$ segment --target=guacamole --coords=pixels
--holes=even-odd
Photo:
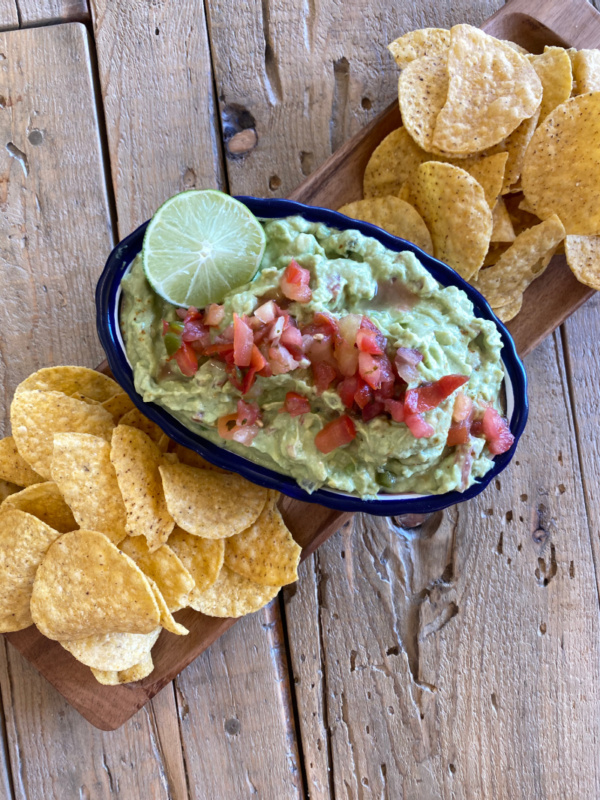
[[[228,294],[221,305],[202,310],[174,308],[155,294],[146,280],[139,255],[122,282],[121,326],[137,389],[143,399],[163,406],[190,430],[253,461],[295,478],[308,493],[323,486],[371,499],[380,492],[437,494],[468,487],[491,468],[493,455],[508,449],[513,440],[500,413],[499,394],[504,376],[499,332],[493,323],[474,316],[472,303],[460,289],[440,286],[411,252],[396,253],[355,230],[340,231],[296,217],[263,222],[267,244],[256,278]]]

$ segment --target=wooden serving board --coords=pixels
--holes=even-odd
[[[186,608],[174,616],[191,631],[188,636],[179,637],[163,631],[153,650],[154,672],[141,682],[125,686],[109,687],[98,684],[88,668],[79,663],[57,643],[44,638],[34,626],[5,636],[87,720],[100,729],[113,730],[121,726],[233,624],[236,620],[211,618]],[[482,25],[485,31],[500,38],[513,40],[533,52],[541,52],[546,44],[582,48],[600,46],[600,14],[585,0],[512,0]],[[400,124],[399,111],[395,102],[341,148],[292,193],[291,198],[306,203],[335,209],[362,196],[362,178],[369,156],[382,139]],[[529,352],[558,326],[593,293],[575,280],[562,257],[555,257],[541,280],[534,282],[526,292],[522,312],[508,325],[522,356]],[[352,516],[283,497],[280,506],[285,521],[297,542],[303,547],[302,558],[306,558]]]

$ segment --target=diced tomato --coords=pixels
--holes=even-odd
[[[389,399],[385,399],[384,404],[385,410],[389,413],[394,421],[399,422],[404,422],[404,402],[399,400]]]
[[[404,421],[415,438],[429,438],[435,433],[434,428],[423,418],[422,414],[405,414]]]
[[[379,401],[375,401],[370,403],[362,409],[362,418],[364,422],[367,422],[374,418],[382,413],[385,409],[384,403]]]
[[[344,378],[337,387],[337,391],[344,405],[348,408],[352,408],[355,394],[359,387],[359,382],[360,380],[358,376],[349,376]]]
[[[381,345],[380,341],[378,341],[379,337],[377,332],[367,329],[362,328],[357,332],[356,343],[359,351],[370,354],[379,355],[383,353],[384,349]]]
[[[274,375],[284,374],[298,368],[298,361],[295,360],[292,355],[285,346],[280,344],[269,348],[268,352],[269,356],[269,362]]]
[[[382,355],[377,357],[381,376],[381,381],[379,389],[377,391],[378,397],[377,399],[383,400],[394,397],[394,389],[396,381],[391,362],[385,353]]]
[[[184,325],[184,329],[182,335],[182,341],[189,342],[199,342],[202,346],[206,346],[210,345],[210,333],[203,323],[198,319],[185,320]]]
[[[299,266],[293,258],[285,271],[280,281],[281,292],[288,298],[293,301],[304,303],[308,302],[312,297],[312,292],[309,286],[310,276],[310,271]]]
[[[379,359],[369,353],[359,352],[358,370],[361,377],[372,389],[379,389],[381,385],[382,376]]]
[[[465,384],[468,380],[467,376],[453,374],[446,376],[431,384],[425,384],[419,387],[407,390],[405,400],[406,412],[410,414],[418,414],[438,407],[442,401],[451,395],[456,389]]]
[[[254,344],[253,333],[251,329],[242,318],[241,318],[234,312],[233,316],[234,324],[234,363],[239,367],[246,367],[250,365],[251,360],[252,348]]]
[[[226,359],[226,371],[230,382],[238,391],[242,392],[244,388],[244,376],[240,368],[235,365],[232,361],[228,362]],[[233,354],[227,354],[228,356]]]
[[[319,394],[323,393],[337,377],[337,372],[335,368],[325,362],[320,362],[312,365],[313,376],[315,385]]]
[[[236,424],[240,427],[244,425],[253,425],[261,416],[259,407],[255,404],[245,402],[243,399],[239,399],[237,405],[237,413]]]
[[[482,423],[483,433],[488,443],[488,446],[491,454],[496,455],[503,453],[510,449],[514,442],[514,437],[509,428],[507,420],[502,417],[491,405],[485,411]]]
[[[175,354],[175,359],[183,375],[189,377],[194,376],[198,369],[198,362],[196,353],[190,344],[186,342],[182,342],[181,346]]]
[[[359,377],[358,380],[358,386],[354,396],[354,399],[360,409],[364,409],[373,399],[373,391],[369,385]]]
[[[483,422],[482,418],[477,420],[474,420],[471,424],[470,432],[473,437],[479,437],[483,436]]]
[[[184,308],[179,308],[177,309],[176,310],[176,315],[180,318],[178,319],[184,320],[188,312],[188,310]]]
[[[234,431],[237,427],[237,414],[229,414],[219,418],[217,422],[217,430],[220,437],[226,440],[232,440]]]
[[[339,447],[349,443],[356,437],[356,430],[355,425],[351,418],[347,415],[342,416],[329,422],[319,431],[315,437],[315,444],[318,450],[324,454],[327,454]]]
[[[192,306],[188,308],[188,309],[186,314],[184,318],[184,322],[188,322],[202,320],[203,314],[196,308]]]
[[[446,444],[449,446],[453,446],[467,444],[470,440],[470,424],[466,421],[461,421],[459,422],[452,422],[448,432],[448,435]]]
[[[302,343],[302,334],[298,328],[291,325],[285,329],[281,335],[280,343],[286,347],[295,357],[299,358],[303,355]]]
[[[267,324],[275,320],[277,307],[273,300],[269,300],[257,308],[254,312],[254,316],[261,320],[263,323]]]
[[[285,398],[285,402],[282,410],[288,413],[292,417],[298,416],[310,412],[310,402],[307,398],[295,392],[288,392]]]
[[[232,323],[217,337],[217,341],[222,342],[229,342],[233,343],[234,339],[234,327]]]
[[[415,349],[399,347],[395,356],[394,363],[399,377],[408,383],[414,382],[418,380],[420,375],[416,365],[423,360],[423,355]]]
[[[333,337],[336,341],[340,334],[338,322],[333,316],[325,312],[317,312],[313,319],[313,323],[307,327],[309,328],[314,327],[314,331],[311,330],[305,331],[309,333],[314,333],[323,332]]]
[[[458,392],[454,404],[452,419],[447,438],[447,446],[453,446],[466,444],[470,441],[473,411],[473,403],[470,397],[462,392]]]
[[[279,344],[280,339],[283,332],[284,328],[285,321],[283,317],[278,317],[274,322],[269,325],[268,330],[266,337],[267,339],[275,344]]]
[[[162,336],[164,337],[169,330],[169,324],[166,320],[162,320]]]
[[[229,352],[233,353],[234,347],[233,343],[225,342],[215,343],[205,348],[205,354],[207,355],[224,354]]]
[[[224,318],[225,312],[224,306],[214,303],[209,305],[204,314],[204,324],[208,326],[214,327],[219,326]]]

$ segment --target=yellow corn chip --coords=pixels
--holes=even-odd
[[[572,63],[573,76],[577,85],[577,94],[582,94],[600,91],[600,50],[596,49],[585,49],[573,52]]]
[[[41,482],[45,479],[33,470],[18,452],[13,436],[10,436],[0,440],[0,479],[13,483],[20,487],[25,487]]]
[[[168,437],[159,426],[144,415],[137,409],[137,408],[133,408],[121,417],[119,424],[126,425],[136,428],[146,433],[162,452],[166,452],[169,441]]]
[[[114,467],[110,459],[111,446],[106,440],[89,434],[69,433],[63,433],[54,435],[54,446],[51,467],[52,477],[72,510],[79,527],[104,533],[114,544],[118,544],[126,535],[125,524],[126,514]]]
[[[520,179],[526,151],[530,141],[537,127],[539,116],[539,108],[533,116],[523,121],[508,137],[488,151],[489,155],[504,152],[508,152],[508,158],[506,163],[502,190],[502,194],[513,192]]]
[[[297,570],[302,549],[294,540],[286,526],[277,508],[268,502],[265,508],[255,523],[240,534],[229,538],[225,542],[225,564],[233,571],[262,585],[272,586],[290,584],[298,579]]]
[[[111,633],[89,636],[81,639],[60,641],[60,644],[80,662],[94,669],[119,671],[128,669],[136,665],[146,657],[157,640],[161,630],[160,625],[147,634],[133,633]]]
[[[176,635],[187,635],[190,631],[182,625],[176,622],[170,611],[164,598],[155,582],[149,578],[148,579],[154,593],[155,598],[159,608],[160,614],[160,625],[170,632]]]
[[[448,89],[447,54],[445,52],[439,55],[428,55],[410,62],[400,75],[398,87],[400,108],[403,124],[416,143],[425,151],[445,155],[442,151],[433,145],[432,139],[437,117],[446,100]]]
[[[524,48],[516,43],[509,40],[499,40],[504,44],[522,55],[526,55],[530,52]]]
[[[151,633],[159,625],[160,613],[151,587],[146,577],[131,559],[117,549],[103,533],[80,530],[60,536],[49,549],[36,573],[31,600],[31,615],[39,630],[50,639],[68,641],[109,633]]]
[[[209,539],[219,539],[234,535],[249,527],[258,517],[267,500],[267,490],[249,482],[237,475],[231,474],[222,475],[206,470],[198,469],[181,464],[160,466],[159,470],[161,474],[168,509],[178,526],[189,533]]]
[[[447,263],[466,279],[471,279],[480,269],[488,250],[492,229],[492,214],[481,186],[470,174],[460,168],[441,162],[432,162],[423,163],[414,174],[409,184],[411,198],[431,233],[435,257]]]
[[[119,486],[126,510],[126,529],[130,536],[145,535],[151,553],[166,542],[175,524],[168,510],[158,469],[162,461],[162,454],[158,447],[142,430],[126,425],[121,424],[115,428],[112,440],[111,459],[115,469]]]
[[[364,174],[363,187],[364,197],[381,197],[398,193],[420,164],[435,158],[418,146],[405,127],[401,127],[386,136],[371,155]]]
[[[207,461],[197,453],[177,443],[173,443],[174,447],[173,451],[181,463],[186,465],[218,472],[223,473],[227,473],[227,471]]]
[[[8,508],[0,512],[0,632],[5,632],[21,630],[32,624],[30,609],[30,603],[36,571],[51,544],[60,536],[59,532],[51,528],[36,517],[19,510]]]
[[[90,405],[103,405],[99,401],[89,398],[84,395],[80,392],[75,392],[68,396],[86,403]]]
[[[192,608],[209,616],[220,617],[240,617],[260,609],[276,596],[281,587],[264,586],[241,576],[234,572],[224,565],[216,582],[203,592],[195,592],[190,603]]]
[[[468,172],[483,188],[486,200],[490,208],[493,209],[502,190],[506,163],[508,158],[508,152],[500,152],[495,154],[489,155],[474,161],[468,165],[456,164]]]
[[[503,198],[499,197],[495,205],[492,213],[493,227],[491,241],[495,243],[502,242],[512,242],[516,238],[512,223]]]
[[[450,42],[450,33],[447,29],[433,28],[426,28],[408,32],[388,45],[388,49],[394,58],[398,66],[402,69],[408,64],[418,58],[429,55],[436,55],[448,49]]]
[[[542,82],[543,94],[540,110],[539,120],[541,123],[551,111],[570,97],[572,89],[572,78],[571,61],[565,49],[560,47],[546,47],[543,54],[527,56]]]
[[[77,366],[55,366],[41,369],[31,375],[19,384],[15,391],[15,395],[25,391],[39,390],[60,392],[70,396],[75,393],[79,393],[90,399],[101,403],[107,400],[121,390],[118,384],[112,379],[105,375],[89,368]]]
[[[18,492],[21,490],[21,487],[7,481],[0,479],[0,504],[9,496]]]
[[[507,243],[491,243],[487,254],[484,260],[483,269],[496,264],[502,254],[510,247],[510,243],[506,242]]]
[[[153,660],[149,652],[142,661],[127,670],[115,671],[111,671],[91,669],[94,676],[99,683],[105,685],[119,685],[139,681],[151,674],[154,668]]]
[[[513,226],[516,235],[518,235],[526,229],[538,224],[541,220],[536,216],[523,208],[522,204],[526,202],[522,193],[513,193],[515,194],[504,195],[503,198]]]
[[[112,416],[100,406],[93,406],[55,391],[23,390],[14,396],[10,411],[13,436],[20,455],[29,463],[34,470],[47,480],[51,477],[51,465],[54,434],[64,432],[88,433],[109,440],[114,426]]]
[[[505,323],[511,320],[518,314],[521,309],[523,301],[523,293],[516,295],[516,298],[501,306],[494,308],[493,311],[500,320]]]
[[[1,511],[9,507],[18,509],[38,518],[43,522],[61,533],[65,533],[77,529],[78,525],[58,486],[53,482],[49,481],[27,487],[15,494],[11,494],[2,504]]]
[[[589,236],[567,235],[565,242],[565,250],[567,263],[578,281],[596,290],[600,289],[600,235]]]
[[[564,239],[564,229],[559,218],[555,215],[546,221],[522,232],[495,265],[480,272],[473,286],[484,295],[493,309],[506,304],[507,298],[513,299],[515,295],[524,292],[531,282],[542,274],[557,246]]]
[[[125,392],[120,391],[102,403],[103,406],[113,417],[115,424],[119,423],[124,415],[134,409],[135,407],[132,401]]]
[[[600,231],[600,194],[597,189],[600,184],[600,93],[592,93],[571,98],[556,108],[546,118],[536,131],[527,150],[522,175],[523,191],[530,206],[541,219],[546,219],[556,213],[564,225],[567,234],[593,235]]]
[[[393,235],[411,242],[415,244],[429,254],[433,254],[431,237],[423,220],[415,209],[403,200],[392,196],[359,200],[340,207],[339,212],[352,218],[372,223],[384,229]]]
[[[182,561],[170,546],[163,545],[153,552],[149,550],[144,537],[127,537],[118,547],[134,560],[147,577],[155,582],[164,598],[170,611],[174,612],[187,606],[188,596],[195,586],[194,579]]]
[[[203,591],[215,582],[223,565],[225,548],[224,539],[209,540],[187,533],[181,529],[176,527],[168,541],[168,545],[179,558],[192,577],[195,587],[199,591]]]

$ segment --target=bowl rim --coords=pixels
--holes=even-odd
[[[205,439],[188,429],[165,409],[154,403],[145,402],[135,389],[132,370],[122,345],[118,314],[121,279],[142,247],[143,239],[149,220],[143,223],[116,246],[109,255],[96,287],[96,316],[98,335],[114,377],[138,409],[163,429],[173,440],[194,451],[215,465],[237,473],[260,485],[277,490],[295,499],[318,504],[340,511],[361,512],[382,516],[435,512],[477,496],[503,471],[513,458],[528,418],[527,379],[525,369],[508,330],[496,316],[483,296],[450,267],[431,256],[412,243],[394,236],[370,223],[359,221],[332,210],[284,199],[266,199],[242,195],[235,198],[243,203],[259,218],[272,219],[298,215],[310,222],[322,223],[338,230],[355,230],[376,240],[394,252],[409,251],[415,254],[426,270],[443,286],[455,286],[465,292],[473,304],[475,315],[493,321],[498,329],[503,343],[502,356],[507,387],[512,389],[514,406],[509,425],[515,440],[510,450],[494,458],[494,467],[464,492],[454,491],[436,495],[383,494],[371,500],[321,487],[310,495],[291,477],[262,466]]]

